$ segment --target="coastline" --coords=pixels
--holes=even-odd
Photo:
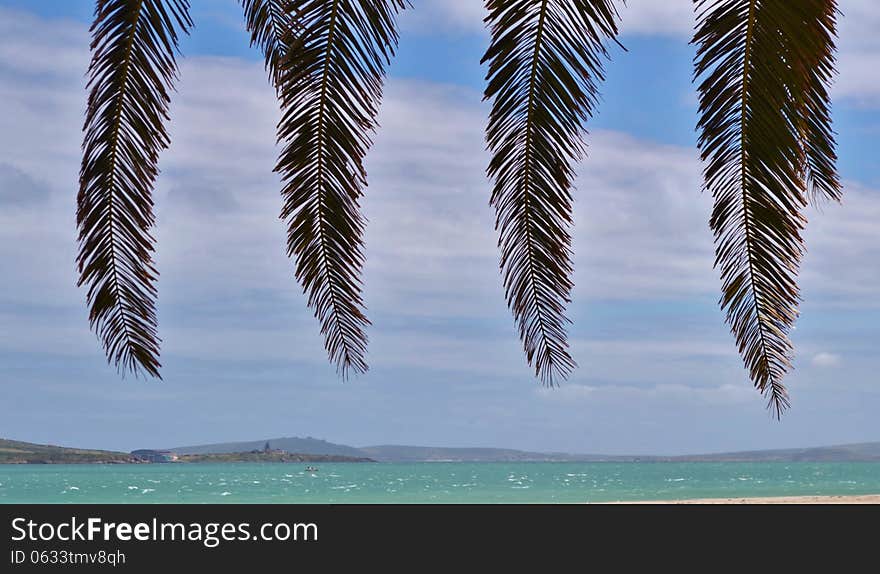
[[[632,501],[624,501],[589,503],[591,504],[622,504],[626,505],[637,504],[761,504],[880,504],[880,494],[870,494],[868,495],[818,495],[796,496],[752,497],[713,498],[695,499],[667,500]]]

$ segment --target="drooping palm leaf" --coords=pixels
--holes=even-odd
[[[802,151],[801,167],[809,199],[816,204],[823,198],[839,202],[842,196],[842,187],[836,167],[836,144],[831,127],[830,102],[827,86],[835,75],[835,47],[837,6],[835,0],[812,0],[798,6],[803,34],[786,36],[786,40],[796,43],[805,42],[799,50],[796,46],[792,51],[801,53],[801,57],[794,55],[789,59],[796,67],[796,76],[803,84],[792,93],[797,102],[800,121],[799,129]]]
[[[327,351],[342,375],[366,371],[367,320],[361,293],[360,275],[363,263],[362,240],[364,221],[358,204],[367,181],[362,161],[370,147],[387,64],[397,44],[396,15],[404,6],[403,0],[244,0],[244,6],[253,43],[263,48],[268,70],[279,95],[283,114],[278,126],[278,138],[283,146],[276,169],[282,176],[284,205],[281,216],[288,223],[288,254],[296,259],[296,276],[302,285],[321,325]]]
[[[583,123],[591,116],[598,96],[597,86],[604,78],[603,61],[607,56],[605,42],[617,36],[617,13],[612,0],[486,0],[487,22],[491,27],[492,41],[482,61],[489,62],[485,98],[493,100],[487,131],[487,143],[492,155],[487,174],[495,181],[490,203],[495,207],[506,299],[516,319],[528,361],[542,382],[550,386],[569,375],[575,365],[568,349],[565,309],[572,289],[571,237],[573,164],[585,155]]]
[[[153,240],[149,232],[154,222],[152,195],[159,153],[169,142],[165,124],[168,119],[169,92],[176,77],[175,57],[179,32],[191,28],[187,0],[98,0],[93,24],[88,86],[90,90],[86,112],[77,217],[79,233],[79,285],[88,284],[87,297],[90,308],[90,321],[102,342],[109,360],[123,372],[143,373],[159,377],[159,339],[157,335],[155,307],[157,272],[152,262]]]
[[[812,181],[816,191],[835,198],[839,190],[834,164],[834,145],[827,112],[828,98],[825,85],[833,71],[834,0],[698,0],[699,24],[694,40],[698,47],[695,63],[695,78],[703,78],[699,86],[700,105],[699,142],[704,163],[705,186],[716,200],[710,224],[716,238],[716,265],[720,267],[723,285],[722,306],[755,386],[764,394],[778,417],[790,402],[782,380],[790,365],[793,350],[788,334],[798,315],[799,291],[795,281],[803,251],[802,231],[806,222],[802,212],[807,202],[807,180]]]
[[[281,72],[287,63],[288,44],[300,49],[303,31],[299,13],[304,3],[287,0],[240,0],[245,13],[246,27],[251,35],[251,46],[258,46],[264,56],[266,69],[274,86],[278,86],[282,78]]]

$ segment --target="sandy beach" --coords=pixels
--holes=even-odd
[[[630,502],[613,502],[607,504],[880,504],[880,494],[872,495],[814,496],[754,497],[740,498],[741,497],[727,498],[696,499],[680,500],[665,500]]]

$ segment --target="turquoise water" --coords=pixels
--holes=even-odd
[[[305,471],[306,464],[165,464],[141,465],[0,465],[0,503],[562,503],[765,496],[880,494],[880,463],[411,463],[407,464],[371,463],[363,464],[320,464],[317,472]]]

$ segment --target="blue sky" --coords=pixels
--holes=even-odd
[[[880,132],[880,81],[870,70],[880,58],[880,11],[867,0],[841,0],[840,74],[832,92],[846,200],[809,213],[808,254],[802,267],[802,316],[793,335],[798,353],[789,383],[795,407],[778,423],[765,411],[763,400],[750,386],[720,312],[708,220],[711,199],[700,192],[689,35],[694,20],[689,1],[631,0],[622,12],[624,51],[614,47],[598,115],[589,124],[590,157],[580,166],[575,195],[576,285],[571,309],[573,353],[580,366],[570,381],[554,391],[540,388],[526,365],[501,289],[482,135],[487,107],[480,99],[484,70],[478,63],[487,43],[478,0],[414,0],[415,10],[401,16],[401,44],[388,79],[378,132],[368,162],[365,292],[371,322],[370,373],[343,384],[325,358],[319,333],[285,256],[277,180],[273,174],[276,107],[257,53],[248,47],[236,0],[192,0],[196,30],[184,41],[181,79],[172,109],[172,146],[162,157],[156,197],[163,382],[121,379],[106,361],[87,324],[83,291],[76,289],[74,209],[91,1],[0,1],[0,209],[0,385],[0,437],[124,450],[287,435],[314,436],[355,445],[390,443],[503,447],[602,453],[680,453],[880,440],[880,385],[877,380],[880,326],[880,170],[875,143]]]

